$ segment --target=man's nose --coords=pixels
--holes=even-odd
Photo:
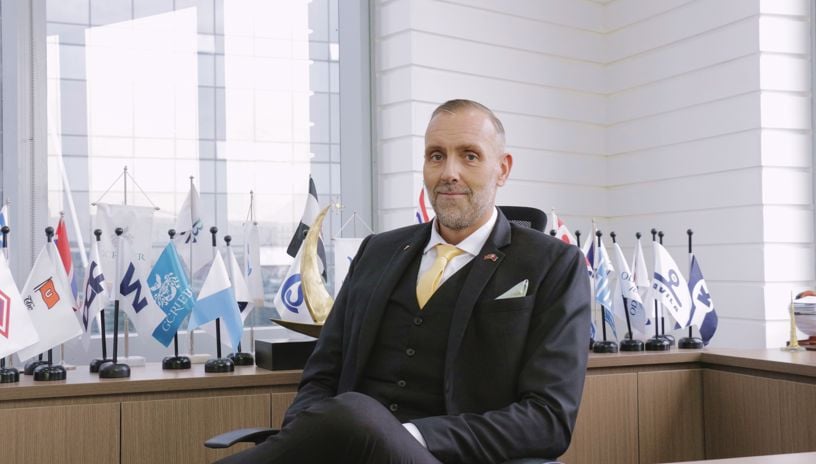
[[[445,161],[442,168],[441,177],[443,181],[450,182],[454,182],[458,181],[459,174],[459,170],[458,163],[452,157],[448,157]]]

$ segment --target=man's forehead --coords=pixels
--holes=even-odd
[[[440,138],[444,140],[452,137],[495,139],[497,135],[495,128],[488,115],[481,111],[473,109],[469,109],[456,112],[441,111],[430,120],[425,134],[426,144]]]

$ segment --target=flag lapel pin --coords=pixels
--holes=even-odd
[[[483,260],[488,261],[496,262],[498,258],[496,254],[494,253],[491,253],[484,255]]]

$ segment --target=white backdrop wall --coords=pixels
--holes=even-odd
[[[713,346],[779,346],[787,335],[787,304],[791,291],[814,286],[814,270],[811,151],[810,0],[516,0],[394,0],[376,2],[374,15],[376,156],[379,200],[376,211],[379,231],[412,223],[420,186],[424,128],[432,109],[449,98],[472,98],[492,107],[505,124],[515,163],[510,183],[499,192],[499,203],[555,208],[572,228],[587,232],[594,217],[604,231],[616,230],[628,255],[636,232],[657,228],[666,231],[665,243],[681,265],[686,265],[686,228],[694,228],[695,248],[722,320]]]

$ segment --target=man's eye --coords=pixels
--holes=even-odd
[[[465,156],[468,161],[474,161],[478,160],[478,155],[477,155],[473,153],[467,153]]]
[[[441,161],[443,158],[441,154],[437,152],[430,154],[429,159],[432,161]]]

